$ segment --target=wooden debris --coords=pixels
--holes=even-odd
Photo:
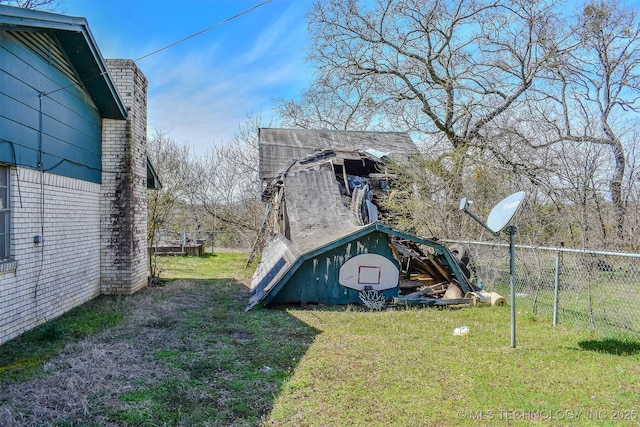
[[[429,297],[430,298],[442,298],[453,280],[452,274],[445,265],[439,261],[438,257],[433,253],[426,254],[415,242],[393,241],[390,245],[391,249],[402,268],[399,284],[401,294],[405,296],[411,296],[417,298]]]
[[[491,305],[504,303],[504,299],[498,294],[490,295],[484,291],[480,292],[468,292],[464,296],[462,290],[449,266],[435,253],[427,253],[414,242],[396,240],[391,242],[390,247],[401,267],[399,283],[399,296],[393,300],[395,304],[401,306],[419,305],[424,307],[431,306],[445,306],[450,307],[491,304]]]

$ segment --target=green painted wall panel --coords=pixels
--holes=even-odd
[[[89,167],[85,164],[80,164],[75,162],[45,153],[44,152],[42,160],[45,171],[51,173],[64,176],[76,177],[81,176],[83,180],[100,183],[101,177],[101,170],[95,168]]]
[[[36,129],[27,128],[19,123],[12,121],[6,120],[0,117],[0,142],[4,145],[13,145],[16,152],[16,162],[20,165],[31,165],[37,163],[37,160],[31,161],[33,153],[33,159],[37,159],[37,149],[38,133]],[[9,163],[14,163],[14,158],[8,159],[5,157],[0,157],[0,161],[5,161]]]
[[[340,267],[348,260],[363,253],[373,253],[381,255],[393,261],[396,266],[400,268],[388,244],[389,238],[387,234],[379,231],[375,231],[351,241],[345,242],[337,247],[326,251],[304,261],[298,269],[269,304],[282,304],[302,302],[312,302],[332,304],[338,304],[361,303],[357,291],[340,285],[338,281]],[[398,287],[383,292],[388,298],[398,295]]]
[[[44,132],[54,135],[59,134],[69,134],[70,138],[69,142],[79,146],[81,141],[85,149],[98,152],[99,144],[96,146],[84,142],[88,139],[93,140],[97,138],[99,141],[101,132],[101,120],[97,110],[83,102],[78,98],[69,95],[65,97],[58,94],[42,97],[43,119]],[[87,118],[88,112],[92,113],[92,117]]]
[[[38,110],[7,96],[3,92],[0,97],[0,117],[1,117],[7,120],[13,121],[31,129],[37,130],[39,127],[39,117]],[[3,87],[2,90],[4,92]]]

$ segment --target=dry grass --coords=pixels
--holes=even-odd
[[[97,401],[102,408],[122,409],[126,405],[119,400],[120,396],[137,388],[141,383],[149,386],[180,373],[168,366],[159,363],[154,354],[158,348],[177,347],[180,340],[179,329],[167,327],[175,317],[178,310],[193,306],[195,300],[186,292],[194,285],[190,282],[174,282],[170,288],[152,288],[127,300],[121,299],[117,302],[127,314],[124,322],[117,327],[68,345],[58,357],[44,364],[42,374],[36,379],[23,383],[5,385],[0,392],[0,426],[15,425],[38,426],[68,422],[79,424],[112,425],[106,415],[99,412],[94,406]]]
[[[150,287],[130,297],[104,297],[90,303],[88,309],[70,314],[47,325],[45,333],[34,331],[13,342],[0,346],[0,426],[149,426],[162,425],[257,426],[271,410],[274,396],[292,373],[296,362],[303,356],[316,333],[314,329],[282,311],[259,309],[244,313],[249,296],[245,281],[253,270],[244,268],[247,254],[227,252],[198,258],[174,258],[162,260],[165,276],[175,278],[160,286]],[[78,335],[76,324],[88,321],[95,327],[95,319],[111,318],[114,311],[120,314],[117,321]],[[25,363],[35,350],[38,356],[32,363]]]

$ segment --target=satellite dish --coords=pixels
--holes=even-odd
[[[526,194],[523,190],[507,197],[494,206],[494,207],[489,214],[487,220],[487,227],[493,232],[498,233],[502,231],[510,222],[518,211]]]
[[[518,211],[526,194],[523,190],[507,197],[494,206],[488,216],[486,224],[467,208],[471,202],[465,198],[461,200],[459,209],[464,211],[485,228],[497,236],[501,235],[499,233],[508,226],[510,222]],[[516,227],[512,226],[506,229],[509,236],[510,268],[510,289],[511,323],[511,347],[516,348],[515,308],[515,249],[514,236],[516,232]]]

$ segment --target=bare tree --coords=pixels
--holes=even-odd
[[[363,82],[357,86],[345,86],[332,75],[322,76],[322,84],[314,85],[305,91],[300,102],[283,99],[276,100],[274,107],[278,113],[282,122],[282,126],[295,128],[312,129],[353,130],[371,129],[377,127],[376,115],[378,109],[370,96],[373,90],[370,84]]]
[[[590,143],[609,147],[613,158],[613,169],[609,183],[609,194],[613,207],[615,223],[615,236],[620,240],[625,239],[624,226],[626,205],[624,200],[623,189],[627,163],[623,139],[631,126],[627,119],[627,112],[637,112],[640,105],[640,23],[637,10],[624,8],[618,1],[601,1],[588,2],[581,11],[572,29],[576,40],[576,47],[566,54],[563,65],[558,71],[559,95],[563,110],[560,119],[556,122],[559,138],[578,143]]]
[[[557,146],[555,152],[560,165],[557,169],[557,173],[550,177],[553,181],[553,191],[556,196],[555,204],[561,209],[563,215],[556,218],[557,223],[565,224],[567,232],[557,234],[567,236],[569,242],[573,247],[592,248],[594,244],[598,247],[606,248],[610,226],[609,219],[611,215],[605,200],[607,190],[605,174],[607,167],[603,147],[587,143],[575,144],[566,142]]]
[[[247,246],[255,236],[263,216],[263,208],[260,198],[260,191],[258,151],[258,130],[262,121],[261,115],[250,116],[241,124],[231,140],[225,145],[212,147],[205,157],[194,162],[194,181],[191,187],[192,206],[206,213],[211,228],[217,230],[226,232],[237,245]]]
[[[425,148],[429,160],[419,168],[428,168],[434,179],[421,180],[422,186],[437,183],[437,187],[423,192],[439,198],[438,206],[449,210],[445,218],[452,219],[463,190],[465,167],[473,146],[489,146],[494,142],[496,119],[523,103],[536,78],[554,61],[562,43],[556,32],[554,1],[533,2],[524,0],[489,0],[471,1],[379,0],[375,2],[352,0],[316,1],[308,15],[313,44],[310,57],[318,66],[318,78],[300,104],[286,104],[286,120],[303,127],[313,123],[332,127],[321,121],[308,119],[327,115],[333,121],[338,118],[335,128],[375,127],[412,132]],[[336,105],[341,106],[338,116]]]
[[[38,9],[54,11],[60,6],[60,0],[0,0],[0,4],[4,4],[23,8],[32,9]]]
[[[175,212],[176,207],[187,200],[187,190],[191,184],[190,171],[190,165],[191,161],[188,148],[179,145],[164,132],[156,128],[148,144],[148,155],[158,175],[162,185],[161,189],[150,191],[147,198],[148,214],[148,225],[147,240],[150,246],[155,245],[160,229],[167,226]],[[151,278],[156,279],[159,273],[156,268],[155,257],[149,257]]]
[[[640,229],[640,132],[636,131],[630,137],[627,146],[627,175],[625,179],[626,184],[623,192],[624,196],[625,214],[625,234],[628,236],[637,236]],[[640,240],[631,238],[627,242],[627,249],[633,252],[638,252],[640,245]]]

